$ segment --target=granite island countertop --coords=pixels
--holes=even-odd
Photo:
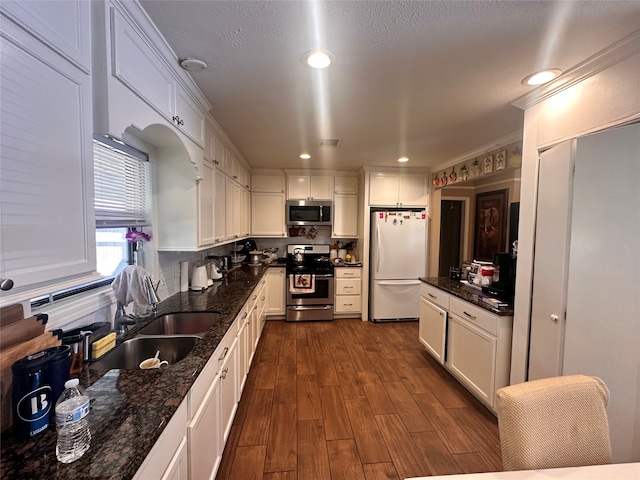
[[[499,308],[482,300],[483,295],[481,291],[465,285],[458,281],[452,280],[447,277],[421,277],[418,279],[427,284],[440,289],[454,296],[501,316],[513,316],[513,305]]]
[[[46,431],[27,441],[16,440],[11,429],[2,434],[0,450],[0,479],[43,478],[65,480],[70,479],[125,480],[133,477],[186,395],[192,385],[266,271],[266,266],[250,267],[245,265],[203,292],[178,293],[161,302],[156,316],[169,313],[217,311],[221,321],[208,332],[187,357],[171,366],[152,370],[90,370],[86,364],[78,378],[92,400],[92,410],[88,416],[92,436],[91,447],[79,460],[70,464],[63,464],[57,461],[55,453],[56,437],[55,426],[50,426]],[[141,322],[128,332],[124,339],[131,338],[152,319]]]

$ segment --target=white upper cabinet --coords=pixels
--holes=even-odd
[[[353,238],[358,236],[358,199],[357,195],[351,194],[335,194],[333,208],[334,206],[334,216],[332,224],[332,238]]]
[[[298,200],[332,200],[333,177],[326,175],[311,176],[289,175],[287,178],[287,199]]]
[[[277,237],[282,237],[286,236],[285,220],[285,202],[284,193],[262,192],[251,192],[251,234],[254,236]]]
[[[394,206],[401,207],[416,206],[421,207],[427,205],[427,197],[428,191],[426,174],[421,173],[405,174],[382,172],[373,172],[369,174],[369,204],[373,206]]]
[[[0,4],[0,10],[9,17],[24,27],[45,43],[49,47],[55,50],[76,66],[89,74],[91,67],[91,20],[90,13],[91,3],[86,1],[45,1],[3,0]]]
[[[251,181],[252,189],[251,187],[252,192],[277,193],[285,193],[285,179],[284,175],[252,175]]]
[[[210,107],[189,76],[172,66],[173,59],[164,41],[146,17],[136,2],[86,2],[93,4],[95,54],[93,59],[94,69],[94,99],[99,109],[95,128],[100,132],[121,136],[125,128],[133,125],[143,128],[151,124],[164,122],[182,133],[199,147],[205,147],[205,129],[204,112]],[[135,97],[129,97],[119,88],[118,83],[125,86],[162,118],[155,117],[135,103]]]
[[[3,120],[0,135],[0,149],[2,153],[0,164],[0,229],[2,233],[0,244],[0,278],[12,280],[14,285],[11,290],[0,292],[0,304],[22,301],[53,290],[73,286],[95,278],[96,253],[93,196],[92,125],[91,81],[87,74],[7,19],[3,13],[0,17],[0,60],[0,114]],[[54,25],[66,22],[63,18],[69,11],[86,12],[77,2],[69,2],[57,10],[51,11],[47,20]],[[3,2],[3,8],[9,6],[17,8],[16,4]],[[87,15],[79,20],[90,21]],[[89,38],[82,37],[82,42],[89,42]]]
[[[352,176],[334,176],[334,194],[358,194],[358,177]]]

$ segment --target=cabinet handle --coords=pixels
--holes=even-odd
[[[221,371],[220,376],[222,379],[226,379],[226,375],[228,372],[228,368],[226,368]]]
[[[474,320],[476,320],[477,317],[465,311],[462,312],[468,317]]]
[[[179,125],[179,126],[183,126],[184,125],[184,121],[177,115],[175,116],[173,116],[173,121]]]
[[[355,287],[351,286],[343,286],[344,289],[352,289]]]
[[[346,303],[343,305],[348,306],[353,306],[353,304],[351,303]]]
[[[266,298],[267,297],[263,296],[262,295],[261,300],[265,300]]]
[[[7,291],[13,288],[14,284],[13,280],[8,278],[0,278],[0,290],[5,291]]]
[[[242,318],[244,319],[247,318],[248,314],[248,312],[245,312]]]
[[[219,361],[223,361],[226,356],[228,352],[229,348],[227,347],[225,347],[223,351],[223,353],[221,357],[219,357]]]
[[[259,296],[255,295],[252,297],[252,301],[257,299],[257,297]]]
[[[428,296],[435,299],[438,297],[430,293],[428,293]]]
[[[353,276],[353,273],[351,272],[345,272],[344,271],[343,276]]]

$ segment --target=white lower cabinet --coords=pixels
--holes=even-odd
[[[449,348],[447,362],[450,369],[457,378],[480,399],[485,403],[493,406],[493,397],[495,393],[495,383],[497,343],[496,338],[465,320],[455,315],[451,315],[449,322]]]
[[[361,268],[357,267],[341,267],[335,269],[335,290],[334,311],[336,315],[355,316],[361,312]]]
[[[445,354],[447,330],[447,311],[430,302],[424,296],[420,296],[419,339],[426,349],[440,364],[444,364],[445,360]]]
[[[187,480],[188,476],[187,459],[187,439],[188,401],[186,397],[174,414],[150,452],[134,476],[132,480],[163,479]]]
[[[419,339],[427,351],[431,355],[448,370],[475,396],[494,412],[495,410],[495,391],[509,384],[512,331],[512,317],[496,315],[482,308],[427,284],[421,284]]]
[[[266,290],[266,316],[285,316],[285,281],[286,277],[285,272],[285,268],[271,267],[267,269],[266,279],[267,277]]]
[[[221,454],[231,429],[236,411],[239,398],[237,387],[237,381],[236,377],[238,373],[237,360],[238,360],[237,349],[238,342],[236,337],[229,349],[220,372],[220,419],[218,428],[222,427],[221,449],[220,454]]]
[[[200,406],[193,416],[188,426],[188,438],[190,479],[214,479],[217,471],[223,451],[222,437],[220,429],[221,377],[219,371],[214,378]]]

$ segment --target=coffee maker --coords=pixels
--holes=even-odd
[[[493,265],[499,269],[499,277],[498,281],[487,287],[483,287],[483,292],[493,297],[503,301],[509,302],[513,302],[514,293],[516,270],[516,257],[508,253],[495,252],[493,255]]]

